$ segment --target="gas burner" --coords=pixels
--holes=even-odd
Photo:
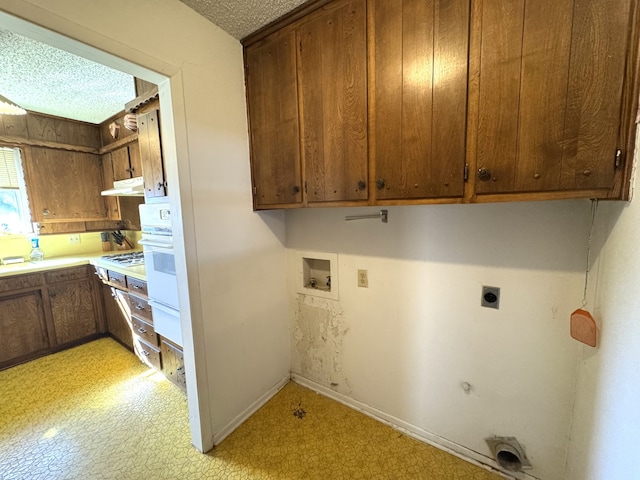
[[[140,265],[144,264],[144,257],[142,251],[135,252],[128,252],[117,254],[102,256],[101,259],[102,261],[120,266],[133,266]]]

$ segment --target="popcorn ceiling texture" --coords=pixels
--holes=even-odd
[[[131,76],[9,31],[0,30],[0,94],[28,110],[97,124],[102,122],[114,114],[123,110],[125,103],[135,98],[134,78]]]
[[[216,0],[180,0],[185,4],[236,38],[241,39],[302,4],[305,0],[228,0],[224,1]]]

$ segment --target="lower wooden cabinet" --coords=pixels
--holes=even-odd
[[[147,286],[146,281],[97,267],[96,272],[99,279],[103,282],[102,289],[105,317],[105,331],[137,355],[140,360],[148,366],[162,372],[167,378],[186,391],[186,384],[183,355],[182,349],[156,333],[153,324],[153,313],[146,296]]]
[[[161,340],[162,366],[162,371],[166,377],[181,388],[186,390],[186,381],[184,363],[184,357],[182,349],[174,344],[163,338]]]
[[[75,341],[94,335],[98,333],[97,315],[92,284],[87,281],[83,281],[49,287],[48,290],[57,344],[63,344]]]
[[[127,296],[127,293],[110,285],[104,284],[102,287],[102,298],[104,306],[105,326],[105,333],[108,333],[131,351],[134,347],[131,326],[131,318]]]
[[[87,265],[5,277],[0,279],[0,369],[5,368],[99,337],[99,300],[96,294],[94,280]]]
[[[41,290],[37,290],[18,294],[0,297],[0,357],[0,368],[25,360],[49,349],[50,345],[42,299]]]

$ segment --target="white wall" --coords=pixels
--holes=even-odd
[[[181,220],[176,236],[179,240],[177,262],[183,280],[188,280],[188,287],[181,290],[181,311],[191,313],[192,323],[186,325],[185,356],[191,360],[187,372],[193,443],[206,450],[233,426],[233,422],[289,373],[288,312],[285,284],[284,216],[281,212],[258,214],[252,213],[247,130],[241,44],[177,0],[117,0],[109,2],[79,2],[75,0],[6,0],[0,6],[3,10],[170,77],[172,85],[161,86],[164,144],[174,211]],[[149,73],[133,71],[130,64],[123,64],[122,68],[143,78]],[[167,135],[167,123],[175,130],[175,136]],[[199,416],[207,425],[196,425]],[[175,195],[180,182],[180,196]]]
[[[628,204],[602,202],[597,213],[598,243],[604,245],[599,257],[598,294],[596,313],[600,336],[598,349],[584,348],[581,358],[567,480],[631,480],[640,479],[640,464],[638,460],[638,448],[640,441],[640,253],[638,246],[640,239],[640,204],[637,199]]]
[[[362,209],[318,209],[286,212],[289,280],[296,278],[296,250],[337,252],[339,267],[339,298],[337,302],[298,295],[292,280],[289,285],[294,373],[381,412],[398,424],[408,423],[414,432],[430,440],[438,437],[463,447],[458,451],[490,455],[483,438],[494,435],[518,437],[535,468],[529,473],[542,479],[557,480],[564,479],[580,345],[569,337],[569,314],[581,305],[591,209],[588,200],[538,203],[401,207],[389,208],[389,224],[374,220],[344,222],[344,215],[364,213]],[[499,311],[479,307],[482,284],[502,288]],[[357,269],[368,269],[369,288],[357,288]],[[473,389],[466,395],[460,383],[469,382]]]

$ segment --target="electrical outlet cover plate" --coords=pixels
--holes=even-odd
[[[499,309],[500,297],[500,287],[482,286],[481,306],[489,308]]]

